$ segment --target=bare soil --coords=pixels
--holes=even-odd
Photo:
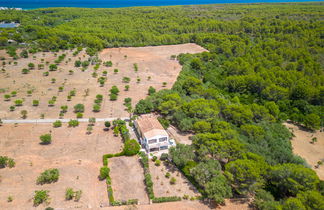
[[[68,111],[65,115],[65,118],[72,118],[76,116],[73,112],[73,106],[80,103],[85,105],[85,110],[84,117],[95,117],[99,118],[118,117],[127,117],[128,115],[123,104],[124,98],[131,97],[133,105],[147,96],[149,86],[151,86],[158,90],[165,88],[171,88],[181,70],[181,65],[175,60],[170,59],[171,55],[177,55],[181,53],[198,53],[206,50],[195,44],[183,44],[179,45],[157,46],[132,48],[114,48],[106,49],[99,53],[99,57],[103,62],[111,60],[113,64],[112,68],[101,65],[97,71],[98,77],[102,76],[103,71],[108,71],[107,80],[104,86],[100,87],[97,78],[91,77],[95,67],[91,64],[84,72],[79,68],[74,67],[74,62],[79,59],[83,61],[87,60],[89,56],[82,51],[77,56],[73,56],[71,51],[60,51],[56,57],[54,53],[37,53],[26,58],[19,58],[16,66],[13,61],[9,64],[11,58],[7,58],[5,67],[0,62],[0,68],[7,70],[4,72],[0,71],[0,87],[3,91],[0,94],[0,118],[5,119],[16,119],[21,118],[20,110],[27,110],[29,119],[39,119],[41,114],[45,114],[45,118],[59,118],[60,106],[65,105],[69,107]],[[49,76],[43,76],[44,71],[48,71],[49,67],[46,63],[53,64],[55,59],[64,52],[67,56],[62,63],[58,65],[58,71],[49,71]],[[100,112],[96,113],[92,111],[96,94],[102,94],[104,97]],[[120,91],[117,101],[109,101],[109,90],[115,84]],[[24,99],[23,106],[17,107],[15,111],[10,112],[8,107],[13,106],[16,99]],[[34,63],[36,68],[27,74],[21,74],[22,68],[27,68],[30,62]],[[10,101],[4,101],[4,95],[13,91],[17,91],[17,97],[12,97]],[[74,89],[76,90],[76,96],[72,97],[72,101],[67,101],[67,94]],[[48,106],[48,101],[54,96],[58,97],[54,106]],[[122,82],[123,77],[128,77],[132,80],[128,84]],[[37,64],[45,64],[45,69],[41,70],[37,70]],[[40,104],[36,107],[32,106],[32,100],[39,100]],[[129,92],[124,90],[125,84],[130,86]],[[135,73],[134,66],[135,62],[138,66],[138,71]],[[2,49],[0,56],[8,57]],[[58,91],[59,86],[64,86],[63,92]],[[26,94],[28,90],[34,90],[31,95]],[[114,73],[114,69],[119,69],[119,73]],[[55,83],[51,82],[52,77],[56,79]],[[69,70],[75,71],[71,76]],[[88,96],[84,93],[88,89]],[[164,87],[163,82],[168,84]],[[140,82],[136,81],[139,77]]]
[[[110,176],[112,180],[112,186],[115,200],[123,201],[122,200],[126,201],[130,199],[138,199],[139,204],[149,204],[149,199],[145,190],[144,179],[144,174],[143,169],[141,165],[137,156],[127,157],[115,157],[108,160],[110,171]]]
[[[190,137],[194,135],[191,133],[185,133],[180,131],[175,127],[171,125],[171,126],[167,128],[167,131],[172,138],[178,143],[190,145],[192,144],[192,140],[190,140]]]
[[[288,123],[284,123],[285,127],[286,126],[293,132],[294,136],[291,141],[293,149],[293,152],[298,155],[305,159],[307,162],[317,174],[321,180],[324,180],[324,165],[320,166],[316,169],[315,166],[319,160],[324,161],[324,132],[317,131],[313,133],[306,130],[293,124]],[[313,143],[311,143],[313,137],[317,137],[317,142]]]
[[[186,178],[175,166],[171,164],[167,164],[162,161],[160,166],[156,166],[152,160],[149,160],[150,173],[151,173],[153,184],[154,182],[153,188],[155,196],[156,197],[161,197],[178,196],[183,197],[184,195],[188,195],[189,199],[200,195],[198,191],[195,188]],[[176,180],[176,184],[170,184],[170,180],[173,176]],[[165,176],[168,171],[170,174],[170,178],[166,178]]]
[[[80,123],[79,127],[73,128],[68,128],[66,124],[59,128],[54,128],[49,124],[20,124],[16,126],[11,124],[6,124],[0,127],[0,141],[1,155],[5,155],[14,159],[16,163],[15,167],[10,169],[8,168],[0,169],[1,182],[0,183],[0,203],[1,209],[32,209],[33,203],[32,199],[35,190],[49,190],[50,200],[50,206],[56,208],[79,208],[83,209],[88,208],[99,208],[100,204],[108,204],[108,195],[105,181],[98,181],[99,170],[102,165],[102,155],[108,153],[116,153],[120,151],[122,147],[122,141],[120,137],[114,137],[112,131],[103,131],[104,126],[103,123],[96,123],[93,130],[92,134],[86,134],[87,123]],[[36,185],[36,180],[40,173],[49,168],[58,168],[60,173],[58,182],[50,184]],[[65,201],[65,189],[71,187],[75,190],[82,190],[83,193],[79,202],[69,201]],[[40,145],[39,135],[52,132],[52,143],[49,145]],[[13,196],[13,202],[7,202],[8,196]],[[44,209],[44,205],[40,205],[37,209]]]

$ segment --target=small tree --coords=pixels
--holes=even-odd
[[[62,107],[61,105],[61,112],[66,113],[68,108],[68,106],[67,105],[63,105]]]
[[[140,150],[140,146],[138,142],[134,139],[130,139],[132,140],[127,140],[124,145],[123,153],[127,156],[132,156],[137,154]]]
[[[102,107],[98,104],[94,104],[93,107],[93,112],[99,112],[101,108]]]
[[[29,63],[28,65],[29,69],[34,69],[35,68],[35,64],[33,63]]]
[[[114,69],[114,73],[116,74],[120,71],[118,69]]]
[[[122,81],[125,83],[129,83],[130,82],[130,78],[128,77],[123,77]]]
[[[168,82],[163,82],[162,85],[164,87],[166,87],[167,83]]]
[[[36,183],[39,184],[43,185],[44,184],[49,184],[55,182],[57,182],[59,178],[59,170],[57,169],[49,169],[47,170],[46,170],[40,174],[40,175],[37,179]]]
[[[23,69],[22,70],[22,74],[28,74],[30,70],[25,68]]]
[[[9,94],[5,94],[7,95],[4,95],[5,101],[9,101],[11,97]]]
[[[312,144],[315,144],[317,142],[317,138],[315,137],[313,137],[311,141]]]
[[[176,183],[176,180],[173,176],[170,180],[170,184],[173,185]]]
[[[27,114],[28,114],[27,110],[23,110],[19,113],[21,113],[23,119],[26,119],[27,118]]]
[[[53,123],[53,127],[58,128],[56,127],[61,127],[62,126],[62,122],[59,120],[58,120]]]
[[[91,133],[93,129],[93,128],[90,124],[87,128],[87,133],[90,134],[91,134]]]
[[[150,86],[148,90],[148,95],[153,95],[156,91],[156,89],[151,86]]]
[[[74,106],[74,112],[77,113],[83,113],[84,111],[84,105],[82,104],[78,104]]]
[[[44,202],[48,202],[49,197],[48,193],[50,192],[46,190],[41,190],[39,191],[35,191],[34,199],[33,200],[34,206],[37,206]]]
[[[14,102],[16,106],[22,106],[23,104],[23,100],[19,99],[16,99],[18,100],[14,100],[16,101]]]
[[[33,100],[32,105],[34,106],[38,106],[39,104],[39,100]]]
[[[72,188],[67,188],[65,194],[65,199],[68,200],[72,200],[74,196],[74,192]]]
[[[90,118],[89,119],[89,123],[90,125],[94,125],[96,121],[96,118],[92,117]]]
[[[51,143],[52,139],[51,134],[45,134],[40,136],[41,144],[46,145]]]
[[[117,95],[112,93],[111,95],[110,93],[110,100],[112,101],[116,101],[117,99]]]
[[[111,125],[112,124],[108,121],[105,121],[104,125],[105,125],[107,131],[110,127]]]
[[[72,127],[77,127],[79,124],[78,120],[73,120],[71,119],[68,123],[69,126]]]
[[[128,91],[130,87],[129,85],[125,85],[125,91]]]
[[[57,66],[56,64],[50,64],[49,66],[49,70],[52,71],[56,71],[58,67]]]
[[[82,118],[83,116],[83,114],[79,112],[77,113],[76,114],[76,118]]]
[[[51,80],[52,83],[55,83],[56,81],[55,77],[54,79],[53,77]]]

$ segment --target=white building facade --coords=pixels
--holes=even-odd
[[[140,118],[135,121],[135,127],[137,131],[139,138],[139,142],[146,151],[148,153],[152,153],[156,152],[163,153],[168,153],[168,149],[173,146],[175,146],[175,144],[174,140],[170,139],[169,135],[168,134],[156,118],[155,116],[149,115],[142,115]]]

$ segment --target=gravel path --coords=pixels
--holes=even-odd
[[[5,124],[23,123],[52,123],[58,120],[59,120],[64,123],[66,123],[70,121],[72,119],[31,119],[13,120],[6,120],[2,119],[2,122]],[[120,118],[96,118],[96,122],[111,121],[118,119],[125,120],[129,120],[129,118],[127,117],[122,117]],[[81,119],[76,119],[80,122],[88,122],[89,120],[89,118],[79,118]]]

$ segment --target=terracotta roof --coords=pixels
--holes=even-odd
[[[137,121],[138,126],[141,131],[146,138],[149,139],[155,136],[160,135],[168,135],[160,123],[157,119],[157,118],[151,115],[142,115]]]

